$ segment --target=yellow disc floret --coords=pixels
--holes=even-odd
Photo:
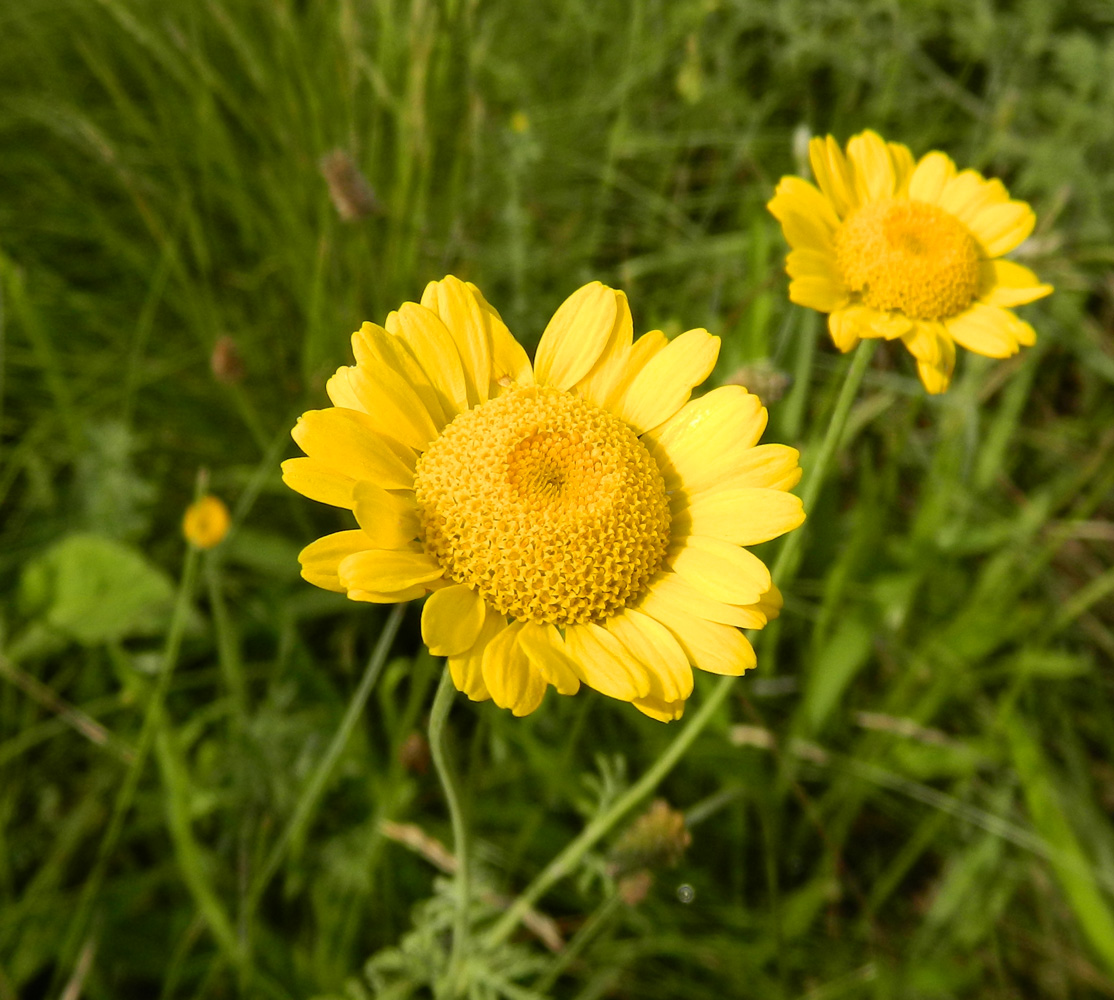
[[[843,222],[835,236],[837,262],[846,284],[868,305],[880,311],[898,310],[912,319],[935,321],[954,316],[968,308],[975,299],[979,288],[981,255],[975,238],[957,218],[938,206],[910,199],[888,199],[862,205]]]
[[[563,626],[601,621],[619,612],[641,593],[662,562],[670,536],[670,512],[660,469],[631,428],[608,411],[559,389],[531,386],[516,389],[457,416],[418,461],[415,486],[424,546],[445,568],[446,576],[478,591],[491,608],[517,619]]]

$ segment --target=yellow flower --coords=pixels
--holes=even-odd
[[[229,530],[231,518],[228,509],[220,499],[212,495],[205,495],[190,505],[184,515],[182,529],[184,535],[188,542],[198,548],[205,549],[213,548],[223,540]]]
[[[306,580],[358,600],[391,604],[430,595],[422,612],[422,636],[433,654],[446,656],[455,686],[474,700],[489,699],[521,716],[536,709],[549,685],[573,695],[582,683],[664,721],[679,717],[693,686],[691,665],[719,674],[740,675],[756,661],[742,628],[761,628],[782,604],[765,565],[745,548],[795,529],[804,518],[800,500],[787,492],[800,479],[797,451],[777,444],[756,445],[767,421],[761,402],[740,386],[724,386],[690,402],[691,390],[711,374],[720,340],[697,328],[670,341],[658,330],[635,340],[626,295],[594,281],[561,305],[542,335],[534,365],[475,286],[451,277],[428,284],[420,304],[406,303],[381,327],[367,322],[352,338],[356,365],[339,369],[326,386],[334,407],[305,413],[291,433],[306,455],[283,463],[284,482],[307,497],[354,511],[359,528],[319,538],[300,553]]]
[[[1009,310],[1052,292],[1030,269],[999,257],[1018,246],[1032,231],[1036,218],[1027,203],[1011,200],[1004,186],[971,170],[958,171],[949,156],[932,151],[916,162],[907,146],[886,142],[869,130],[848,141],[846,156],[832,137],[812,139],[808,150],[819,189],[798,177],[783,177],[768,208],[780,222],[792,250],[787,261],[791,301],[829,314],[829,330],[838,349],[848,351],[863,337],[901,338],[916,360],[921,380],[930,394],[946,391],[954,365],[956,344],[988,357],[1005,358],[1036,342],[1033,328]]]

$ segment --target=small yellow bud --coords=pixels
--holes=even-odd
[[[512,131],[518,134],[525,134],[530,128],[530,120],[527,114],[521,110],[517,110],[511,115],[510,122],[510,127]]]
[[[211,495],[205,495],[188,507],[184,516],[182,529],[185,537],[190,544],[202,549],[210,549],[219,544],[225,537],[230,526],[231,518],[227,507],[218,497]]]

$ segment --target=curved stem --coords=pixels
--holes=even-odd
[[[445,726],[456,690],[446,664],[431,710],[428,733],[431,757],[444,792],[452,826],[456,864],[455,885],[456,907],[451,957],[447,977],[437,990],[438,996],[454,996],[463,992],[462,969],[468,950],[470,877],[467,829],[460,800],[451,767],[445,753],[444,738]]]
[[[504,941],[515,929],[526,911],[558,880],[572,872],[583,856],[614,827],[617,822],[656,787],[700,734],[725,700],[737,677],[722,677],[705,701],[641,778],[604,812],[600,814],[543,869],[490,929],[485,939],[485,946],[490,948]],[[861,341],[848,369],[832,416],[813,463],[808,470],[801,493],[806,512],[810,510],[814,504],[844,429],[848,415],[875,347],[873,340]],[[787,536],[771,573],[781,586],[787,585],[795,573],[802,531],[798,530]]]

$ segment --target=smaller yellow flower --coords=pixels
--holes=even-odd
[[[185,512],[182,528],[184,536],[191,545],[201,549],[210,549],[219,544],[226,536],[230,526],[231,518],[227,507],[218,497],[211,495],[205,495],[190,505]]]
[[[1009,310],[1049,294],[1053,286],[1041,283],[1030,269],[1000,258],[1030,236],[1036,219],[1028,204],[1012,199],[999,180],[987,180],[973,170],[957,171],[954,162],[942,152],[930,152],[916,162],[907,146],[885,141],[868,130],[850,139],[845,154],[832,136],[810,140],[810,161],[819,188],[799,177],[783,177],[768,207],[781,224],[792,250],[787,260],[791,301],[829,314],[829,329],[836,346],[845,353],[866,337],[900,338],[916,360],[920,377],[929,393],[945,392],[954,367],[956,343],[986,357],[1005,358],[1036,342],[1033,328]]]

